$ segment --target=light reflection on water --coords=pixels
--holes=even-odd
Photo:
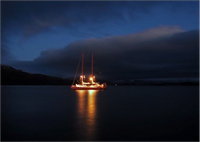
[[[2,113],[1,122],[1,137],[2,141],[172,141],[199,141],[199,86],[117,86],[119,87],[111,86],[105,91],[75,91],[70,89],[66,89],[66,86],[1,86],[1,96],[2,100],[1,105]]]
[[[98,91],[99,90],[76,90],[76,92],[78,95],[78,120],[79,124],[78,128],[84,129],[85,130],[81,133],[84,133],[86,137],[86,140],[91,139],[93,139],[95,137],[96,129],[97,129],[95,123],[96,125],[96,95]]]

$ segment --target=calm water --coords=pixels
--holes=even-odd
[[[132,141],[141,140],[198,140],[199,130],[199,86],[131,86],[133,87],[123,86],[118,87],[108,86],[108,89],[104,91],[76,91],[70,90],[69,86],[3,86],[1,89],[1,111],[1,122],[2,140],[23,140],[28,141],[32,140],[37,141],[45,141],[88,140],[107,140],[105,141],[114,140]]]

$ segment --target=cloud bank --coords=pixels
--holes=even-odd
[[[40,56],[29,62],[19,61],[9,63],[14,67],[35,73],[42,73],[50,75],[65,77],[72,77],[75,73],[82,51],[84,51],[85,55],[84,69],[86,73],[90,73],[91,63],[91,54],[94,53],[94,73],[99,77],[113,80],[117,79],[156,78],[173,78],[198,77],[199,73],[199,30],[184,31],[177,26],[163,26],[154,28],[138,33],[122,36],[114,36],[102,38],[93,38],[71,43],[64,48],[48,50],[41,52]]]
[[[2,38],[1,41],[2,57],[3,55],[2,61],[5,62],[11,58],[9,57],[15,57],[22,60],[31,60],[37,56],[42,50],[46,49],[62,47],[73,41],[85,39],[93,37],[94,38],[99,38],[117,35],[125,35],[161,25],[179,25],[186,30],[196,29],[199,25],[198,20],[199,14],[198,1],[188,2],[164,2],[150,1],[152,2],[144,1],[141,2],[137,1],[102,1],[104,2],[92,1],[85,2],[79,1],[6,1],[2,1],[1,14],[1,34]]]
[[[59,35],[60,30],[65,29],[67,34],[76,38],[85,37],[85,35],[95,37],[104,36],[108,33],[99,31],[99,26],[103,26],[113,21],[112,25],[122,23],[126,20],[127,14],[133,17],[139,12],[145,12],[151,9],[155,5],[157,5],[157,2],[133,2],[93,2],[86,2],[59,1],[60,2],[52,1],[16,1],[2,1],[1,18],[1,37],[4,37],[1,39],[2,47],[1,45],[2,53],[2,61],[5,62],[9,59],[14,57],[11,53],[13,48],[20,47],[24,43],[32,38],[36,37],[41,34],[47,34],[51,33]],[[18,40],[18,44],[12,44]]]

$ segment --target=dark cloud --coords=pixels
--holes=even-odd
[[[62,1],[58,2],[52,1],[1,1],[1,34],[2,62],[12,57],[10,51],[14,47],[9,47],[8,43],[12,41],[11,35],[20,35],[18,45],[15,45],[19,47],[30,37],[36,36],[41,33],[56,33],[55,27],[62,27],[66,28],[68,33],[73,36],[78,37],[82,37],[86,35],[93,37],[109,36],[109,34],[98,30],[98,24],[91,26],[95,23],[100,23],[99,26],[104,26],[104,24],[114,20],[116,25],[126,20],[125,15],[130,9],[132,14],[134,10],[135,11],[145,11],[150,8],[157,2],[146,2],[148,3],[135,2],[134,5],[129,2],[91,2],[82,2]],[[82,32],[82,25],[86,28]],[[125,10],[126,13],[123,13],[122,10]],[[90,32],[87,30],[90,29]]]
[[[97,27],[91,27],[91,23],[100,23],[99,26],[104,26],[104,24],[114,20],[116,24],[123,23],[126,19],[127,15],[134,19],[138,18],[137,12],[145,12],[150,10],[153,6],[158,4],[158,2],[133,2],[135,3],[129,2],[105,2],[107,1],[99,2],[91,2],[93,1],[85,2],[75,2],[65,1],[55,2],[51,1],[47,2],[33,1],[22,1],[18,2],[12,1],[2,1],[2,25],[5,30],[12,32],[15,30],[23,29],[23,38],[27,38],[35,35],[42,32],[52,30],[52,27],[56,26],[60,26],[68,28],[70,32],[77,33],[82,32],[78,28],[79,25],[83,24],[87,27],[94,30],[99,28]]]
[[[23,61],[12,64],[16,67],[24,69],[31,72],[39,72],[59,76],[66,76],[74,74],[81,52],[85,51],[85,70],[90,72],[90,58],[91,52],[94,52],[95,58],[95,69],[96,73],[101,71],[103,76],[114,78],[121,78],[130,77],[134,78],[147,77],[159,77],[178,76],[182,77],[192,75],[197,76],[198,66],[198,36],[197,31],[183,32],[179,27],[162,27],[135,34],[124,36],[118,36],[102,38],[101,39],[93,38],[82,41],[78,41],[70,44],[64,48],[60,49],[54,49],[41,52],[40,56],[33,61]],[[140,18],[141,14],[149,14],[154,7],[160,5],[165,5],[171,12],[176,12],[178,3],[174,4],[155,2],[133,2],[129,1],[107,2],[71,2],[67,1],[58,2],[22,1],[18,2],[12,1],[1,1],[1,28],[2,32],[1,47],[1,59],[4,61],[13,58],[9,51],[10,48],[7,43],[9,43],[9,37],[11,33],[18,33],[22,32],[22,37],[19,43],[26,39],[44,32],[55,32],[55,27],[62,27],[67,28],[69,33],[75,36],[81,36],[85,34],[92,35],[96,34],[95,37],[102,37],[99,35],[108,35],[110,34],[98,30],[98,26],[102,27],[114,20],[114,24],[121,24],[131,19],[136,20]],[[93,33],[88,33],[87,28],[92,29]],[[85,31],[81,30],[81,25],[86,27]],[[91,25],[94,23],[100,23],[93,26]]]
[[[1,37],[1,53],[0,51],[1,55],[1,62],[2,64],[6,64],[9,60],[13,60],[14,58],[13,54],[11,53],[10,52],[10,48],[6,45],[9,44],[10,41],[4,36],[5,37]],[[3,30],[1,33],[3,34]]]
[[[28,62],[16,62],[11,64],[12,66],[23,69],[30,72],[35,72],[58,76],[67,77],[74,76],[82,51],[85,53],[85,64],[84,68],[85,72],[90,73],[91,61],[91,53],[94,52],[94,72],[97,76],[109,79],[145,78],[158,78],[181,77],[198,77],[199,71],[199,30],[188,31],[184,31],[175,26],[176,27],[160,27],[152,29],[139,33],[123,36],[117,36],[102,38],[93,38],[85,40],[73,42],[64,48],[47,50],[42,52],[39,57],[32,61]]]
[[[77,1],[14,1],[1,1],[1,37],[3,37],[1,40],[4,59],[11,56],[9,50],[17,47],[9,47],[8,44],[12,39],[12,35],[18,36],[19,44],[14,46],[18,46],[29,38],[36,36],[42,33],[53,33],[57,32],[56,28],[62,28],[67,29],[68,34],[74,37],[86,37],[86,35],[89,37],[104,37],[113,34],[109,32],[109,28],[116,27],[124,28],[126,22],[131,23],[145,17],[151,17],[150,13],[156,8],[160,7],[168,11],[176,12],[183,9],[192,15],[196,15],[197,8],[189,8],[188,4],[183,2],[159,2],[153,1],[149,2],[129,1],[84,1],[85,2]],[[106,27],[106,30],[102,30],[102,27]]]

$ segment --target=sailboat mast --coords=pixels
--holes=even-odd
[[[92,54],[92,66],[91,73],[93,77],[93,52]]]
[[[82,52],[82,77],[83,75],[83,70],[84,58],[84,52]]]

